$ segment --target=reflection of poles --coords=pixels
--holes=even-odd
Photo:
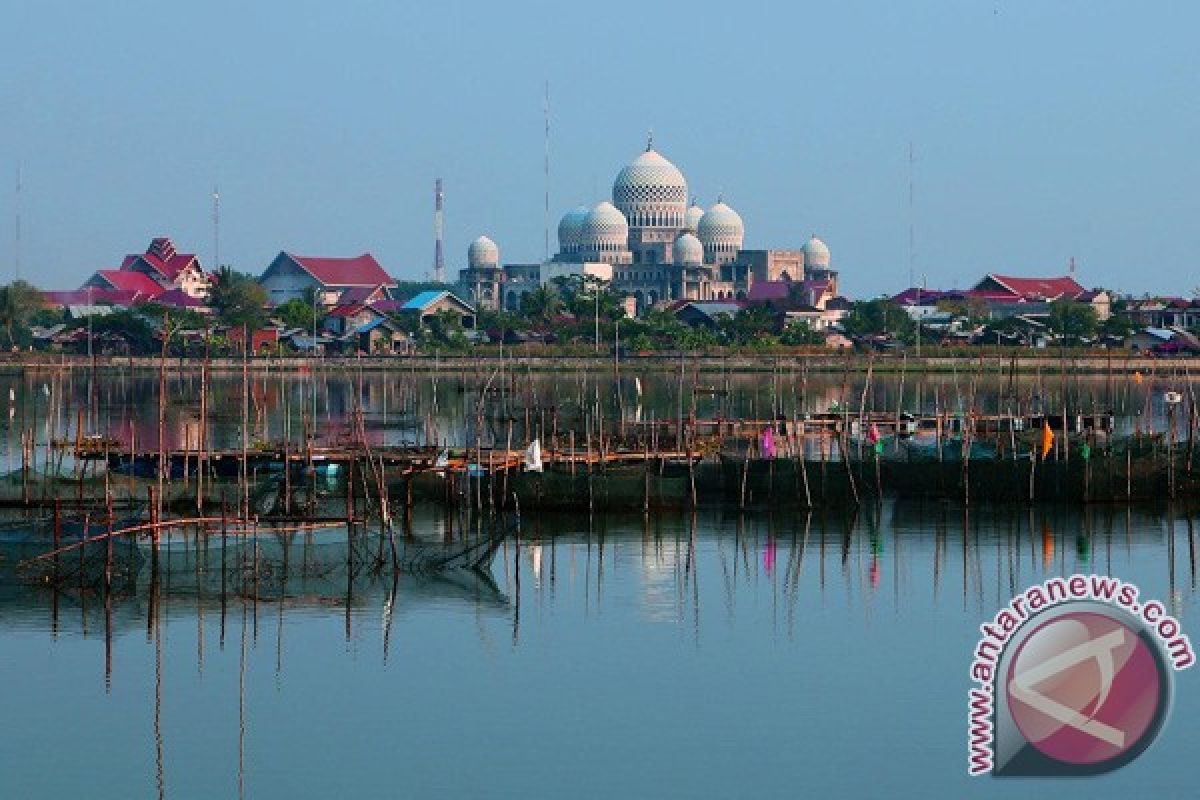
[[[164,749],[161,721],[162,699],[162,638],[160,614],[160,592],[157,560],[152,568],[152,583],[150,594],[149,624],[153,627],[155,652],[155,689],[154,730],[156,754],[156,781],[159,800],[165,797]]]
[[[239,798],[244,798],[245,760],[245,735],[246,731],[245,718],[246,657],[247,651],[247,630],[246,605],[243,598],[242,609],[242,619],[241,642],[239,669],[239,724],[238,747],[238,792]]]

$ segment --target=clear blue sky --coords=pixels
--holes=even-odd
[[[570,205],[607,196],[616,171],[639,152],[651,127],[659,150],[681,167],[704,203],[722,193],[745,217],[750,247],[798,247],[814,231],[828,241],[847,290],[856,296],[898,290],[908,283],[908,142],[915,144],[916,272],[934,286],[964,285],[985,271],[1060,275],[1074,255],[1082,282],[1134,291],[1189,292],[1197,283],[1194,231],[1200,214],[1199,6],[1177,2],[1174,12],[1120,2],[945,2],[702,3],[300,2],[94,3],[0,0],[4,33],[0,59],[0,154],[5,172],[0,198],[0,276],[11,277],[14,259],[14,175],[21,164],[24,273],[47,287],[68,288],[162,233],[209,262],[212,253],[211,190],[218,183],[222,194],[221,261],[258,273],[281,248],[307,255],[374,253],[398,278],[420,278],[432,265],[432,180],[445,178],[448,269],[461,268],[469,239],[486,232],[499,243],[505,261],[537,259],[543,244],[542,92],[549,78],[552,110],[552,224]]]

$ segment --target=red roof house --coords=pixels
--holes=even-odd
[[[1000,301],[1007,298],[1014,302],[1027,301],[1051,302],[1060,299],[1075,300],[1085,293],[1086,289],[1072,277],[1066,276],[1051,278],[1022,278],[989,273],[971,291],[979,296]]]
[[[161,294],[165,291],[162,286],[146,274],[137,271],[116,269],[98,270],[89,280],[84,283],[82,288],[107,289],[134,291],[148,297],[154,297]]]
[[[395,288],[396,283],[370,253],[354,257],[318,257],[298,256],[282,251],[270,264],[259,279],[259,283],[266,289],[273,304],[280,304],[292,299],[303,299],[309,289],[319,292],[319,301],[328,306],[341,301],[338,297],[349,289],[370,290]]]

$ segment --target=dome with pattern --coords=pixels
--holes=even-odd
[[[734,259],[744,243],[744,224],[739,214],[721,200],[706,212],[697,225],[697,236],[704,246],[707,263],[726,263]]]
[[[573,253],[578,252],[581,241],[581,235],[583,224],[590,210],[589,206],[581,205],[569,211],[562,217],[558,226],[558,234],[560,253]]]
[[[632,227],[653,227],[682,228],[688,204],[688,192],[686,180],[678,168],[649,145],[646,150],[620,171],[613,185],[613,202],[622,212]]]
[[[814,269],[828,269],[831,261],[829,248],[825,243],[814,234],[803,247],[806,267]]]
[[[693,234],[689,232],[684,232],[675,239],[672,248],[672,260],[677,265],[686,265],[690,266],[702,264],[704,259],[704,249],[700,240]]]
[[[497,245],[488,236],[480,236],[471,243],[468,250],[468,266],[473,269],[488,268],[495,268],[499,266],[500,257]]]
[[[706,212],[701,206],[693,204],[689,207],[685,213],[684,228],[693,232],[697,230],[700,221]]]
[[[584,218],[580,227],[580,252],[595,255],[607,252],[615,252],[627,249],[629,225],[623,213],[609,201],[603,201],[592,208]]]

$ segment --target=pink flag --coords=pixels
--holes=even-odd
[[[774,458],[776,453],[772,428],[767,428],[763,431],[762,438],[762,451],[765,457],[770,458]]]
[[[869,430],[868,437],[868,441],[872,444],[876,443],[881,439],[879,430],[876,424],[872,423]]]

